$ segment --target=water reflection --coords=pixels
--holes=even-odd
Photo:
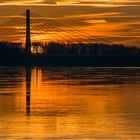
[[[38,67],[34,68],[30,67],[22,68],[4,67],[0,69],[0,133],[2,138],[9,139],[68,139],[112,139],[140,139],[140,108],[139,110],[140,102],[140,68],[54,68]]]
[[[30,116],[30,101],[31,91],[30,93],[31,87],[31,67],[26,67],[26,115],[29,116]]]

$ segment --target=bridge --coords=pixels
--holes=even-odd
[[[17,16],[14,16],[9,20],[0,25],[0,41],[17,42],[21,43],[22,42],[24,47],[26,47],[26,54],[29,55],[31,54],[32,44],[34,42],[63,42],[67,43],[71,42],[78,43],[76,42],[83,43],[97,43],[112,44],[112,42],[104,39],[104,37],[95,36],[87,31],[78,30],[76,27],[72,27],[68,24],[70,21],[65,22],[65,25],[61,19],[51,18],[41,16],[35,13],[30,11],[30,9],[27,9],[26,12],[23,13]]]

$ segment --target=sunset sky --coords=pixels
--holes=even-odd
[[[0,11],[1,9],[0,15],[1,19],[0,20],[0,24],[1,24],[10,18],[14,16],[18,15],[22,13],[28,8],[30,8],[32,12],[34,12],[45,17],[50,18],[57,21],[57,20],[61,21],[62,24],[66,25],[66,29],[69,28],[78,30],[80,36],[80,31],[82,32],[81,34],[86,33],[88,38],[93,38],[93,36],[96,36],[97,38],[101,38],[109,40],[116,43],[121,43],[140,46],[140,0],[84,0],[0,0]],[[32,36],[34,40],[49,38],[49,36],[45,35],[41,35],[41,33],[36,36]],[[52,34],[52,31],[50,31],[46,34]],[[58,31],[54,31],[54,33],[56,32]],[[65,34],[62,35],[65,36]],[[53,39],[53,34],[52,37]]]

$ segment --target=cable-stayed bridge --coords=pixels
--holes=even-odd
[[[75,27],[68,26],[70,25],[68,23],[64,24],[62,20],[60,19],[56,19],[44,17],[32,12],[28,9],[27,9],[25,13],[13,17],[9,20],[0,25],[0,41],[16,42],[23,43],[26,48],[26,50],[29,54],[31,51],[31,47],[33,42],[63,42],[67,43],[71,42],[73,43],[77,42],[82,43],[97,43],[112,44],[112,42],[96,36],[88,31],[83,31],[79,30]]]

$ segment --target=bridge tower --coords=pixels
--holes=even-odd
[[[31,42],[30,29],[30,11],[28,8],[26,11],[26,54],[28,58],[31,54]]]

